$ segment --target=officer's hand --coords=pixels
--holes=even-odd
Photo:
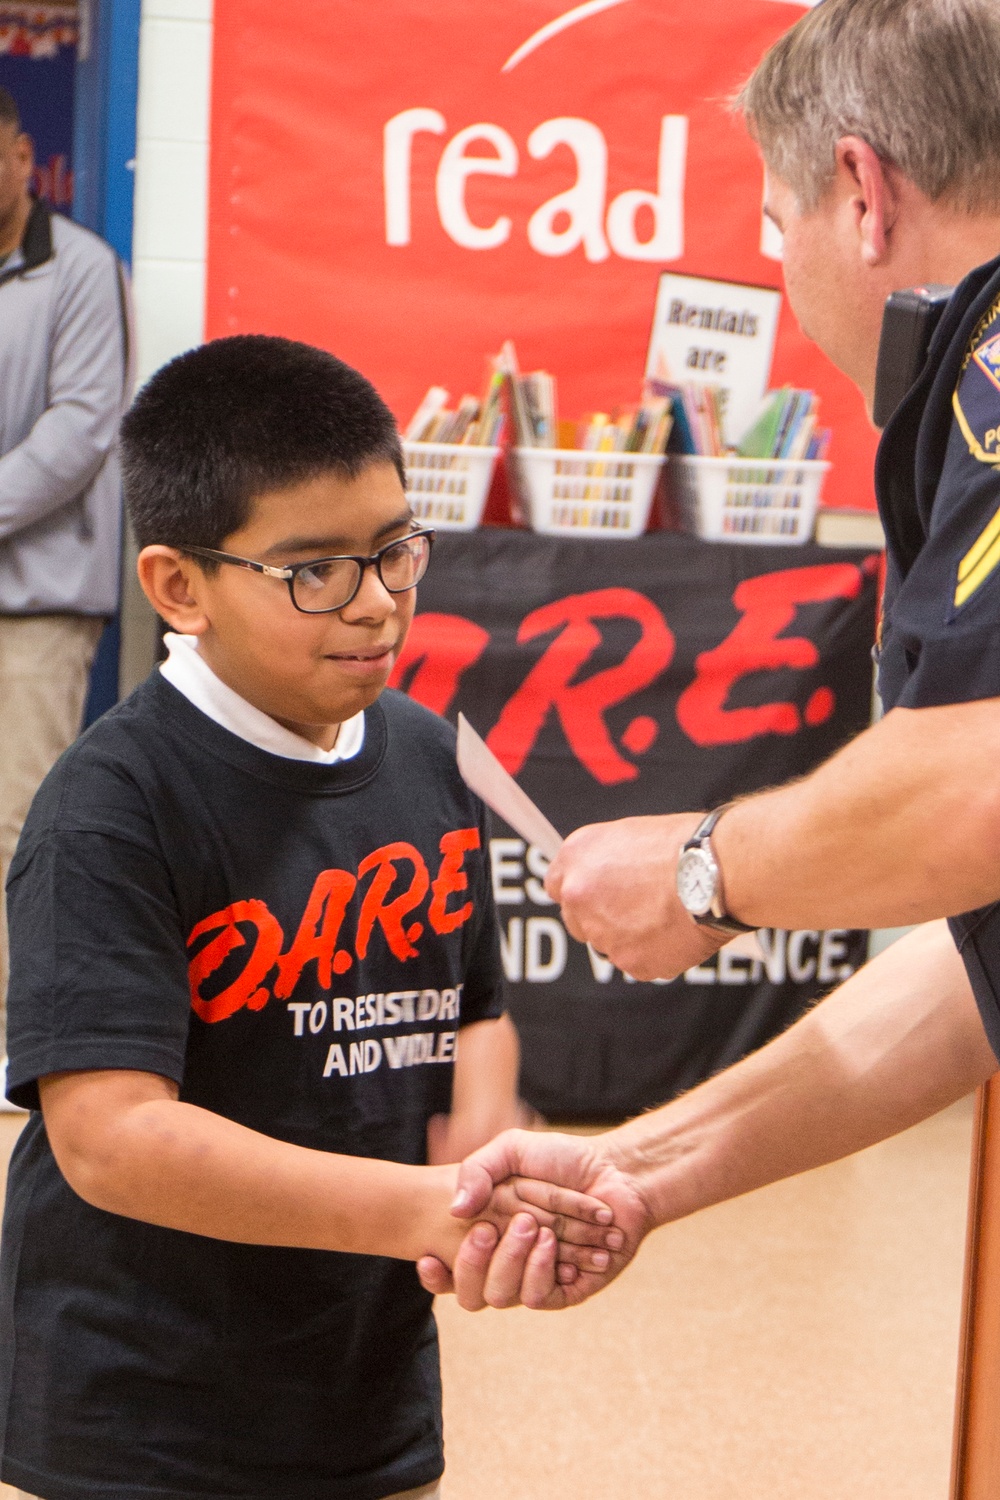
[[[561,905],[564,922],[573,936],[591,945],[636,979],[672,978],[716,952],[728,939],[697,925],[680,902],[676,890],[676,870],[679,851],[701,821],[703,814],[683,814],[626,818],[615,822],[585,826],[569,836],[550,867],[545,882],[548,893]]]

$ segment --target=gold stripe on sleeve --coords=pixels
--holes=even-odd
[[[976,591],[1000,563],[1000,512],[998,512],[986,530],[960,564],[954,602],[956,608],[961,607]],[[982,543],[992,533],[993,542],[987,542],[985,551]]]
[[[1000,510],[998,510],[959,564],[957,576],[959,583],[963,583],[978,565],[985,554],[990,552],[995,542],[1000,535]]]

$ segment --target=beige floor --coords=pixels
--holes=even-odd
[[[569,1314],[484,1313],[471,1317],[446,1302],[438,1309],[444,1352],[448,1462],[444,1500],[843,1500],[947,1500],[971,1117],[964,1104],[853,1160],[775,1187],[660,1231],[647,1242],[635,1266],[600,1298]]]
[[[444,1355],[448,1454],[445,1500],[871,1500],[947,1500],[951,1428],[971,1113],[964,1105],[854,1160],[767,1190],[657,1233],[628,1274],[600,1298],[573,1313],[545,1316],[520,1311],[466,1316],[447,1300],[438,1306]],[[0,1165],[5,1164],[18,1124],[0,1116]]]

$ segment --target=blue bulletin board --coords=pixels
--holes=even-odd
[[[77,31],[75,7],[60,6],[19,6],[0,3],[0,86],[6,87],[17,100],[24,127],[34,141],[36,161],[34,191],[62,212],[71,213],[73,201],[73,174],[72,170]]]

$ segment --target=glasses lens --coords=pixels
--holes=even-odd
[[[382,553],[379,565],[379,574],[386,589],[393,593],[406,591],[418,583],[426,571],[430,553],[430,544],[427,536],[412,536],[391,546]]]
[[[359,577],[359,565],[351,559],[334,559],[311,564],[297,571],[294,576],[293,588],[296,607],[305,612],[323,612],[337,609],[351,597],[356,588]]]

